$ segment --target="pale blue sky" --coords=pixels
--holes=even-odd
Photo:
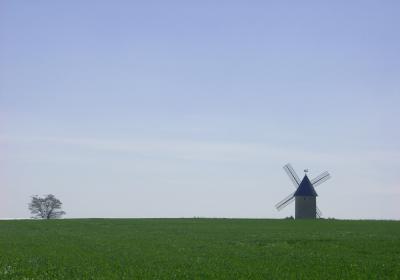
[[[64,202],[67,217],[284,217],[293,214],[293,206],[277,213],[273,205],[292,191],[292,186],[281,167],[291,161],[298,173],[309,167],[312,176],[328,169],[333,178],[318,188],[320,209],[327,217],[400,219],[400,133],[398,128],[400,117],[400,2],[394,1],[260,1],[2,1],[0,6],[0,218],[29,217],[27,206],[30,195],[53,193]]]

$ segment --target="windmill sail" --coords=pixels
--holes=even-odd
[[[290,194],[290,195],[286,197],[274,206],[280,211],[281,210],[292,202],[293,202],[295,197],[294,198],[294,193]]]
[[[317,207],[316,208],[316,214],[318,218],[321,218],[322,217],[322,213],[320,209]]]
[[[329,173],[326,171],[324,172],[312,180],[311,181],[311,185],[312,183],[313,187],[315,187],[321,184],[327,180],[331,177]]]
[[[301,181],[297,174],[296,173],[290,163],[287,163],[283,168],[288,175],[291,180],[295,186],[296,188],[300,185]]]

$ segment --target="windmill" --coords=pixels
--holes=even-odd
[[[292,164],[286,164],[283,168],[293,183],[296,189],[296,191],[292,193],[276,204],[275,208],[279,211],[294,201],[295,201],[295,218],[300,219],[304,218],[313,219],[321,217],[322,213],[321,212],[316,205],[316,196],[318,196],[315,190],[315,187],[321,184],[330,178],[330,174],[326,171],[321,174],[314,179],[310,180],[307,175],[308,169],[304,169],[305,175],[301,181],[298,176],[291,165]]]

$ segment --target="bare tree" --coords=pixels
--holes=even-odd
[[[50,219],[54,219],[59,218],[63,215],[66,213],[65,212],[61,210],[62,204],[62,202],[53,195],[51,194],[48,195],[44,197],[32,196],[32,200],[29,204],[29,209],[31,212],[34,218]]]

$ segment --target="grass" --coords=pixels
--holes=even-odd
[[[312,221],[278,220],[212,219],[79,219],[77,220],[57,220],[41,221],[33,220],[11,221],[0,221],[0,279],[400,279],[400,222],[388,221],[360,221],[316,220]]]

